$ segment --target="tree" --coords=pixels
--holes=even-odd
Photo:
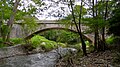
[[[17,8],[19,4],[20,0],[15,0],[15,2],[13,8],[12,13],[8,22],[7,21],[8,29],[9,29],[7,33],[7,36],[6,41],[9,41],[10,35],[10,31],[14,22],[15,17],[17,10]]]
[[[73,9],[73,4],[71,0],[70,0],[70,4],[72,11],[72,13],[73,21],[79,34],[81,41],[82,45],[82,49],[85,56],[87,56],[86,49],[86,45],[83,39],[81,29],[81,22],[82,14],[81,16],[82,12],[82,8],[83,2],[81,0],[81,4],[79,16],[79,24],[78,26],[76,20]]]
[[[12,6],[12,1],[6,1],[4,0],[5,1],[0,1],[0,5],[1,9],[0,13],[1,15],[1,26],[0,24],[1,28],[1,34],[3,38],[4,42],[6,40],[6,36],[8,32],[8,26],[4,25],[4,21],[7,21],[9,19],[10,15],[11,11],[12,13],[12,7],[11,9]],[[6,3],[8,2],[8,4]],[[9,3],[10,5],[8,5]],[[12,20],[12,17],[11,18]],[[11,4],[10,4],[10,3],[11,3]]]
[[[106,48],[105,37],[105,27],[106,26],[102,27],[102,40],[103,46],[103,50],[104,52]],[[105,9],[104,20],[105,22],[103,23],[106,23],[108,15],[108,0],[107,0],[105,4]]]
[[[1,6],[0,11],[0,17],[1,15],[0,20],[1,26],[0,24],[1,34],[4,41],[9,41],[10,37],[10,35],[11,29],[14,23],[19,20],[26,21],[26,20],[22,19],[26,16],[30,16],[30,18],[35,16],[36,12],[36,7],[34,5],[30,4],[29,3],[28,7],[24,7],[23,3],[25,2],[21,0],[17,0],[13,1],[13,0],[8,1],[10,0],[5,1],[7,0],[4,0],[0,1],[0,8]],[[34,2],[37,6],[41,6],[41,1],[37,0],[33,0],[33,4]],[[22,5],[23,9],[18,9],[18,7],[21,7]],[[7,22],[7,25],[4,23]]]
[[[93,5],[88,8],[88,13],[89,11],[88,15],[92,15],[90,16],[92,17],[84,18],[84,21],[87,26],[89,26],[92,31],[90,32],[94,32],[94,46],[95,52],[97,49],[97,51],[101,50],[104,51],[105,49],[105,32],[106,30],[105,29],[108,24],[107,21],[108,16],[112,15],[111,14],[110,8],[108,11],[109,6],[111,5],[111,1],[107,1],[99,0],[101,1],[95,0],[93,0],[89,2],[90,6],[91,4]]]
[[[114,7],[113,5],[114,10],[112,10],[112,15],[109,19],[109,32],[107,33],[111,34],[114,34],[114,36],[120,36],[120,30],[119,32],[120,27],[119,29],[120,25],[120,18],[119,20],[120,14],[120,1],[118,0],[112,2],[115,2],[113,3]]]
[[[83,1],[82,0],[81,5],[74,5],[73,7],[72,3],[73,5],[73,1],[70,1],[70,5],[68,5],[72,8],[70,9],[72,13],[73,14],[69,14],[69,15],[65,17],[61,20],[59,21],[67,25],[67,27],[69,27],[75,24],[76,28],[79,33],[80,38],[82,42],[82,48],[85,56],[86,50],[86,44],[85,44],[82,36],[81,25],[82,24],[84,23],[82,22],[81,22],[85,14],[86,16],[87,12],[87,10],[83,7],[85,6],[80,6],[84,4],[82,3],[86,3]],[[72,6],[71,7],[71,5],[72,5]],[[72,18],[72,19],[71,20],[71,18]],[[72,25],[72,23],[73,23],[73,24]]]
[[[94,28],[95,28],[94,37],[94,45],[96,51],[98,48],[98,22],[96,22]],[[95,0],[92,0],[92,5],[93,3],[92,10],[93,14],[92,12],[93,16],[93,19],[95,19],[95,11],[96,9],[96,17],[97,15],[97,8],[95,9]],[[97,2],[97,0],[96,0],[96,4]]]

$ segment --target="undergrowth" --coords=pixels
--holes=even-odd
[[[60,46],[62,47],[66,47],[67,46],[63,43],[58,42],[58,43],[54,41],[49,40],[42,36],[36,35],[30,39],[29,42],[30,42],[32,47],[36,48],[39,47],[43,47],[41,48],[47,51],[54,49]]]

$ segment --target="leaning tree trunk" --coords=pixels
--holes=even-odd
[[[87,55],[86,52],[86,45],[84,40],[83,40],[81,28],[81,22],[82,12],[82,8],[83,2],[82,4],[83,0],[81,0],[81,4],[79,17],[79,27],[80,37],[82,44],[82,48],[85,55]]]
[[[15,0],[14,6],[13,7],[13,11],[8,22],[7,21],[8,28],[8,32],[6,36],[7,36],[6,42],[7,40],[8,42],[10,38],[10,34],[12,26],[14,22],[14,20],[17,10],[17,8],[19,4],[20,0]]]
[[[77,30],[79,34],[82,44],[82,49],[85,56],[87,56],[86,49],[86,45],[83,39],[81,29],[81,25],[80,27],[81,23],[81,19],[82,9],[82,3],[81,1],[81,5],[79,17],[79,27],[77,24],[77,22],[76,22],[74,13],[72,4],[73,4],[71,0],[70,1],[72,11],[73,21],[75,24]]]

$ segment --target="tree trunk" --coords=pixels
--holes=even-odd
[[[10,34],[12,26],[14,22],[14,20],[17,10],[17,8],[19,4],[20,0],[15,0],[15,3],[13,7],[13,11],[8,22],[7,21],[8,29],[7,37],[6,41],[9,41],[10,37]]]
[[[103,51],[105,51],[105,27],[103,27],[102,30],[102,41],[103,47]]]
[[[97,26],[98,28],[97,24],[95,24],[95,28],[94,37],[94,50],[95,52],[98,48],[98,31]],[[93,4],[92,8],[93,14],[93,19],[95,19],[95,10],[94,6],[95,6],[94,2],[96,1],[92,0],[92,4]],[[96,12],[96,14],[97,14],[97,13]]]
[[[77,31],[78,31],[82,44],[82,49],[85,56],[87,56],[86,49],[86,45],[83,39],[81,29],[81,25],[80,27],[81,23],[81,19],[82,9],[82,1],[81,4],[80,12],[79,19],[79,27],[77,24],[77,22],[76,22],[74,13],[72,4],[73,4],[71,0],[70,1],[72,11],[73,21],[75,23]]]
[[[88,56],[87,55],[86,50],[86,45],[82,35],[81,26],[81,22],[82,12],[82,8],[83,2],[82,4],[83,0],[81,0],[81,4],[79,17],[79,31],[80,35],[79,33],[82,44],[82,47],[84,55]]]
[[[106,47],[105,36],[105,26],[103,27],[102,28],[101,41],[102,46],[101,50],[104,51],[105,51]],[[103,20],[104,18],[105,23],[107,19],[107,15],[108,9],[107,10],[108,5],[108,1],[106,1],[106,2],[101,0],[101,2],[105,3],[106,4],[105,9],[105,14],[104,11],[102,12],[104,15]]]
[[[95,29],[94,38],[94,49],[95,51],[99,49],[98,46],[99,46],[98,43],[98,31],[99,30]]]
[[[103,46],[103,50],[104,52],[106,48],[105,35],[105,27],[103,27],[102,30],[102,38]],[[108,0],[106,1],[105,14],[104,19],[106,23],[107,17],[108,8],[107,10],[108,4]]]
[[[2,34],[2,27],[1,29],[2,25],[2,20],[0,18],[0,38]]]

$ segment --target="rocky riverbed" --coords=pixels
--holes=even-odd
[[[2,48],[0,50],[0,67],[120,67],[120,65],[118,61],[119,60],[117,56],[116,55],[120,56],[120,55],[117,54],[119,53],[109,50],[104,51],[106,52],[97,52],[96,54],[96,52],[88,54],[88,56],[80,57],[75,56],[77,55],[77,50],[73,48],[64,48],[60,47],[57,49],[52,50],[48,52],[44,52],[40,53],[38,50],[36,53],[32,53],[28,54],[28,50],[27,52],[26,49],[21,45],[17,45],[15,46],[8,47]],[[118,62],[116,63],[113,62]]]
[[[73,54],[77,52],[77,50],[72,48],[63,48],[61,47],[57,49],[55,49],[51,51],[43,53],[31,54],[30,55],[26,54],[26,52],[24,48],[20,45],[16,45],[18,46],[15,46],[3,48],[0,49],[0,67],[55,67],[56,63],[57,63],[58,59],[68,54],[69,52],[69,54]]]

